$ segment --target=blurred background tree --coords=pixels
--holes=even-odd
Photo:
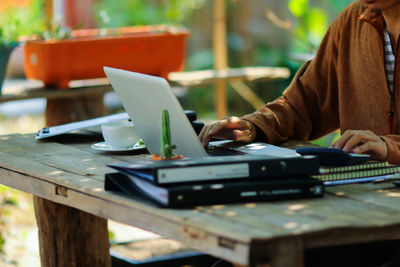
[[[260,66],[285,67],[289,68],[293,76],[302,63],[313,56],[329,24],[352,0],[288,0],[284,1],[274,0],[226,0],[227,6],[228,59],[229,67]],[[89,2],[93,5],[91,12],[94,22],[83,26],[113,27],[153,24],[162,24],[186,27],[192,33],[188,40],[186,70],[195,70],[212,69],[214,62],[212,46],[213,19],[212,14],[214,0],[63,0],[69,3],[74,3],[76,7],[75,11],[82,7],[90,7]],[[9,21],[18,21],[19,35],[30,35],[43,32],[45,23],[44,18],[45,0],[1,0],[0,5],[0,24],[7,25]],[[178,96],[184,108],[196,110],[201,119],[215,119],[214,96],[213,85],[184,91]],[[255,82],[248,85],[265,103],[279,96],[289,83],[291,79],[283,81]],[[251,112],[255,109],[240,97],[235,91],[228,88],[228,114],[240,116]]]
[[[273,66],[288,67],[293,75],[306,58],[312,58],[329,24],[345,6],[349,4],[352,0],[339,0],[335,1],[321,0],[290,0],[286,1],[270,0],[227,0],[227,19],[229,67],[258,66]],[[191,33],[188,44],[187,70],[213,69],[212,34],[213,26],[212,12],[213,0],[150,0],[146,1],[134,0],[98,0],[95,11],[98,15],[98,24],[102,27],[111,27],[150,24],[167,24],[180,25],[189,29]],[[215,119],[213,100],[213,90],[211,85],[206,87],[187,91],[180,99],[185,108],[196,110],[201,118]],[[251,84],[252,88],[260,98],[266,101],[270,101],[279,96],[291,79],[287,81],[261,82]],[[230,114],[239,116],[255,110],[232,90],[228,90],[228,106]]]
[[[226,0],[227,6],[227,30],[228,38],[227,42],[229,67],[260,66],[285,67],[289,68],[293,76],[302,63],[313,56],[329,24],[352,0],[338,0],[334,1],[324,0]],[[162,24],[186,27],[191,33],[188,42],[187,51],[186,70],[195,70],[212,69],[214,64],[212,39],[213,25],[213,0],[63,0],[69,3],[73,3],[77,7],[72,12],[92,6],[92,10],[85,11],[85,18],[89,17],[93,22],[82,27],[114,27],[153,24]],[[18,21],[19,35],[30,35],[44,31],[44,12],[47,0],[0,0],[0,25],[9,25],[9,21]],[[215,119],[214,94],[214,86],[204,86],[200,88],[184,90],[178,96],[184,108],[196,110],[200,119]],[[255,82],[248,85],[265,103],[278,97],[287,86],[291,79],[283,81]],[[233,90],[228,88],[227,94],[228,114],[240,116],[255,111],[253,107],[245,101]]]
[[[227,6],[228,57],[229,67],[258,66],[276,66],[290,68],[292,76],[304,61],[314,54],[329,24],[345,6],[349,4],[352,0],[289,0],[285,1],[273,0],[226,0]],[[96,27],[113,27],[154,24],[180,25],[190,30],[191,34],[188,40],[188,48],[186,70],[192,70],[213,69],[212,37],[213,25],[212,10],[214,0],[89,0],[93,5],[92,11]],[[2,0],[0,4],[0,23],[6,24],[11,20],[18,20],[21,35],[29,35],[43,31],[44,27],[44,12],[45,0]],[[201,89],[188,90],[180,99],[184,108],[197,110],[200,118],[214,119],[213,90],[212,86]],[[263,82],[252,83],[251,87],[258,96],[267,102],[279,96],[290,80],[285,81]],[[253,111],[255,109],[247,103],[233,90],[228,90],[228,108],[230,114],[239,116]],[[79,7],[84,6],[85,0],[65,0]]]
[[[10,35],[10,38],[15,39],[19,36],[20,37],[26,37],[41,33],[44,29],[44,0],[16,0],[12,1],[8,0],[2,0],[0,7],[0,29],[3,29],[4,35]]]

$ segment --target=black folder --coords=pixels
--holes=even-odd
[[[205,182],[163,186],[158,186],[131,175],[128,176],[121,173],[109,173],[105,175],[105,190],[119,192],[135,198],[144,198],[144,200],[150,200],[163,207],[175,208],[179,208],[202,205],[266,201],[301,198],[311,198],[322,197],[324,193],[324,187],[322,181],[307,176],[301,177],[279,177],[275,179],[243,181],[229,180],[218,183],[214,182],[210,183]]]
[[[185,158],[177,160],[163,160],[159,161],[143,160],[108,164],[106,165],[126,174],[135,176],[157,185],[164,185],[177,183],[181,184],[191,182],[216,182],[228,179],[235,179],[242,180],[246,179],[253,180],[286,176],[297,177],[315,174],[319,174],[319,160],[316,156],[278,158],[266,156],[244,155],[238,155],[234,156],[221,156],[197,158]]]

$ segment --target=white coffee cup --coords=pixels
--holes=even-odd
[[[102,133],[104,139],[106,143],[113,148],[126,148],[134,146],[138,142],[140,138],[133,123],[127,119],[119,121],[108,123],[101,125]]]

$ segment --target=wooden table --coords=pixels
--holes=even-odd
[[[150,156],[146,154],[108,154],[92,150],[90,145],[101,140],[98,135],[86,134],[70,134],[50,140],[36,141],[33,135],[12,135],[0,137],[0,183],[71,208],[75,212],[68,215],[59,212],[64,221],[72,223],[78,213],[101,219],[110,219],[145,229],[169,238],[176,239],[193,248],[242,265],[257,266],[265,266],[269,263],[274,267],[303,266],[303,253],[305,249],[335,245],[398,238],[400,234],[400,190],[389,183],[339,186],[327,189],[326,195],[320,199],[293,200],[274,202],[205,206],[196,207],[191,209],[165,209],[150,205],[134,199],[104,191],[104,174],[113,171],[104,165],[113,162],[133,160]],[[55,236],[53,240],[63,239],[63,250],[58,252],[57,257],[65,257],[71,260],[95,257],[100,266],[110,266],[109,253],[99,254],[97,252],[108,248],[108,236],[103,236],[103,243],[93,243],[90,247],[82,248],[83,241],[92,239],[95,232],[78,229],[79,233],[64,231]],[[56,259],[52,266],[86,266],[82,263],[76,262],[60,264]]]

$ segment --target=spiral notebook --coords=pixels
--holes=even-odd
[[[368,162],[360,164],[346,166],[332,167],[321,167],[319,173],[320,174],[312,175],[313,178],[319,179],[323,181],[325,186],[330,186],[366,182],[370,182],[392,180],[396,180],[400,179],[400,165],[394,165],[387,162],[372,161],[368,161]]]

